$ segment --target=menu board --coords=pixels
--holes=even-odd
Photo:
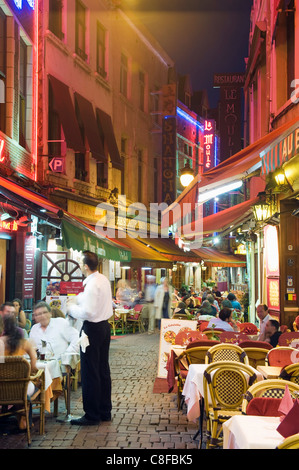
[[[34,284],[35,284],[34,280],[35,272],[34,265],[34,261],[36,246],[36,238],[33,236],[26,236],[24,246],[24,268],[23,275],[24,279],[23,286],[23,299],[30,299],[35,297],[34,292]]]
[[[175,340],[178,333],[185,331],[196,331],[197,327],[197,320],[190,320],[168,319],[161,319],[160,340],[159,350],[158,369],[158,378],[167,378],[167,371],[166,367],[168,359],[172,346],[176,344]]]

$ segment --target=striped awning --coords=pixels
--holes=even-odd
[[[262,174],[268,174],[274,171],[282,166],[286,162],[299,153],[299,117],[297,117],[296,120],[289,123],[289,126],[284,126],[285,130],[281,132],[277,138],[265,149],[263,151],[260,155],[262,159]]]

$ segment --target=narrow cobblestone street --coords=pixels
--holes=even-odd
[[[35,424],[32,434],[32,440],[31,449],[178,449],[196,449],[199,443],[192,439],[197,429],[197,424],[188,422],[185,409],[177,411],[177,393],[153,393],[154,382],[157,374],[157,364],[159,348],[159,334],[148,335],[148,333],[122,336],[111,340],[110,359],[112,382],[112,397],[113,403],[112,422],[99,424],[99,426],[85,427],[74,426],[68,423],[60,423],[52,415],[46,414],[45,434],[41,437],[38,433],[38,418],[34,419]],[[26,434],[12,432],[1,436],[0,449],[28,449]],[[72,391],[71,398],[71,415],[82,416],[82,409],[81,386],[76,391]],[[65,411],[64,400],[59,398],[59,418],[64,417]]]

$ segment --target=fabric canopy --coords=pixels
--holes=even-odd
[[[251,208],[255,202],[257,202],[258,198],[253,198],[248,200],[224,210],[203,218],[202,230],[202,234],[211,234],[216,232],[220,233],[226,230],[231,229],[230,231],[238,226],[251,216],[252,212]],[[188,236],[188,233],[196,235],[194,228],[196,223],[192,222],[189,226],[183,226],[183,232],[184,236]]]
[[[142,238],[140,239],[144,246],[148,245],[152,250],[156,250],[158,252],[166,258],[174,262],[178,261],[179,262],[198,262],[200,261],[196,255],[189,251],[185,251],[179,248],[176,244],[174,240],[169,238],[148,238],[146,239]]]
[[[104,152],[103,145],[99,132],[95,113],[93,109],[92,103],[87,100],[79,94],[80,93],[75,92],[75,97],[77,101],[80,115],[85,131],[90,150],[94,158],[104,163],[107,163],[107,159]]]
[[[123,171],[123,163],[120,156],[117,144],[115,137],[113,126],[111,118],[108,114],[98,108],[96,110],[97,117],[99,124],[100,128],[101,128],[104,140],[107,144],[108,149],[111,161],[112,167],[116,168]]]
[[[18,184],[12,181],[0,176],[0,192],[6,197],[13,202],[22,204],[24,207],[29,209],[33,207],[33,205],[36,206],[35,209],[43,209],[51,212],[57,215],[61,209],[61,208],[53,203],[49,200],[43,196],[35,192],[28,189],[24,188]],[[42,216],[42,214],[39,215]]]
[[[71,248],[80,251],[88,250],[97,254],[100,258],[112,260],[129,262],[131,259],[131,252],[128,246],[118,244],[106,238],[98,237],[96,233],[87,225],[75,218],[65,215],[61,224],[63,240],[65,245],[69,250]]]
[[[131,249],[131,260],[135,265],[138,264],[142,267],[163,268],[172,268],[173,263],[166,257],[157,251],[149,247],[140,240],[140,238],[133,238],[128,236],[124,239],[124,243]]]
[[[202,260],[206,266],[219,267],[246,267],[246,257],[241,255],[237,256],[227,253],[222,253],[212,248],[207,247],[203,247],[199,249],[191,250]]]
[[[169,225],[177,221],[172,214],[173,209],[179,204],[181,207],[186,202],[190,203],[193,198],[193,204],[196,205],[198,195],[210,190],[215,189],[235,181],[247,178],[262,168],[262,152],[283,135],[297,123],[299,118],[297,117],[291,121],[281,126],[222,162],[218,165],[205,173],[197,175],[190,184],[173,203],[163,212],[162,223],[163,229],[165,226],[163,223],[167,222],[166,214],[169,213]]]
[[[65,137],[66,141],[67,147],[72,149],[76,152],[85,153],[85,147],[81,135],[79,126],[76,115],[74,106],[70,94],[69,87],[56,78],[49,74],[49,78],[53,93],[55,105],[55,108],[59,116]]]

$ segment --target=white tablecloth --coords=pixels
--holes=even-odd
[[[182,393],[185,398],[185,402],[187,406],[187,416],[188,420],[196,422],[200,415],[200,405],[199,400],[204,396],[203,381],[204,372],[209,365],[210,364],[190,364],[187,376]],[[262,374],[252,367],[248,366],[255,372],[258,381],[263,380]]]
[[[224,423],[223,424],[223,449],[274,449],[285,439],[277,431],[276,429],[280,423],[279,417],[250,416],[244,415],[235,415]]]
[[[62,378],[62,376],[60,364],[58,360],[54,359],[50,360],[42,361],[41,360],[37,360],[36,367],[39,369],[44,369],[45,371],[45,388],[47,391],[48,387],[52,384],[53,379],[58,378]]]

